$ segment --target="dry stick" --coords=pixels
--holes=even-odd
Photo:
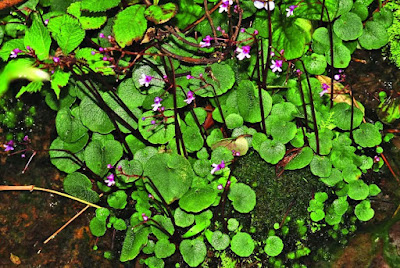
[[[309,89],[309,95],[311,108],[311,112],[313,120],[314,126],[314,130],[316,138],[316,152],[319,156],[320,150],[319,137],[319,133],[317,124],[314,106],[313,100],[311,82],[310,84],[309,76],[307,72],[303,61],[301,59],[300,61],[302,64],[306,77],[307,82]]]
[[[205,0],[204,1],[205,14],[207,18],[212,29],[212,30],[216,44],[218,44],[218,43],[217,36],[218,38],[214,24],[209,12],[207,4],[208,4],[207,2],[209,1]]]
[[[31,192],[35,190],[40,191],[47,192],[59,195],[67,198],[72,199],[90,206],[97,208],[102,208],[99,206],[94,204],[78,198],[64,193],[49,189],[45,188],[37,187],[33,185],[23,186],[6,186],[2,185],[1,187],[0,185],[0,191],[12,191],[16,190],[21,191],[19,190],[26,191],[31,191]]]
[[[182,32],[186,32],[197,25],[198,24],[202,22],[206,17],[206,15],[203,15],[202,17],[197,20],[186,27]],[[222,4],[223,0],[222,0],[214,6],[210,11],[209,9],[209,15],[213,13],[216,9],[218,9],[221,4]]]
[[[55,232],[45,240],[43,244],[47,244],[50,240],[54,239],[56,235],[62,231],[64,229],[73,221],[86,211],[90,206],[88,205],[80,211],[73,217],[69,220],[61,227]],[[103,193],[102,193],[98,196],[101,197],[103,196]]]

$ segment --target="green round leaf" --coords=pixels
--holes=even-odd
[[[55,139],[52,143],[50,147],[50,153],[49,151],[50,159],[51,163],[56,166],[59,170],[67,173],[71,173],[79,169],[81,166],[75,162],[73,157],[69,154],[63,151],[56,151],[59,150],[68,150],[72,152],[72,153],[76,153],[86,144],[88,139],[88,135],[86,135],[81,139],[84,139],[81,144],[77,144],[82,140],[80,140],[73,144],[66,143],[59,138]],[[80,159],[82,159],[82,155],[83,154],[79,153],[75,155]]]
[[[169,242],[168,239],[162,239],[158,241],[157,242],[155,245],[155,256],[158,258],[166,258],[170,256],[174,253],[176,249],[174,244]]]
[[[212,236],[211,239],[211,244],[215,250],[224,250],[229,246],[230,240],[229,236],[228,235],[223,233],[220,231],[215,231]]]
[[[231,243],[231,250],[237,255],[241,257],[248,257],[252,254],[255,247],[254,241],[248,233],[241,232],[237,232],[232,238]]]
[[[196,213],[201,211],[211,206],[214,202],[218,195],[218,191],[215,190],[211,188],[191,188],[179,201],[179,206],[186,211],[190,212],[194,212]]]
[[[144,113],[141,117],[145,117],[145,120],[139,120],[139,130],[143,137],[150,142],[154,144],[164,144],[174,138],[175,134],[175,128],[174,123],[175,119],[173,117],[174,112],[170,110],[164,112],[165,119],[158,117],[161,116],[159,112],[155,112],[151,110]],[[153,120],[156,121],[154,125],[152,123]]]
[[[334,22],[333,26],[333,30],[334,30],[338,37],[345,41],[354,40],[361,36],[363,32],[363,27],[361,19],[358,15],[350,12],[348,12],[340,17],[339,19]]]
[[[128,228],[123,244],[121,252],[120,261],[124,262],[135,259],[137,255],[141,252],[142,248],[148,243],[148,236],[150,232],[150,228],[140,228],[138,231],[138,228]]]
[[[204,87],[204,83],[198,79],[190,79],[191,86],[189,87],[198,95],[202,97],[213,97],[214,93],[213,89],[214,87],[217,96],[221,95],[231,89],[235,82],[235,73],[229,65],[221,63],[214,63],[209,67],[209,71],[205,72],[204,67],[197,66],[192,69],[192,76],[197,77],[202,74],[204,79],[208,86]]]
[[[259,152],[261,157],[267,162],[272,164],[276,164],[284,157],[286,150],[285,145],[281,143],[274,140],[269,140],[269,139],[261,143]]]
[[[105,111],[104,111],[94,102],[87,96],[82,99],[80,106],[80,114],[82,122],[87,128],[94,132],[97,132],[102,134],[106,134],[110,132],[115,129],[110,119]]]
[[[243,118],[238,114],[233,113],[231,114],[230,114],[225,118],[227,127],[230,129],[232,129],[240,127],[243,125]]]
[[[331,174],[332,170],[332,166],[331,162],[328,157],[327,157],[315,155],[314,156],[310,164],[310,168],[312,173],[317,176],[322,177],[329,177]]]
[[[178,207],[175,211],[174,215],[175,223],[177,226],[182,227],[187,227],[193,224],[194,220],[194,215],[185,212],[181,209]]]
[[[99,218],[95,217],[90,221],[89,227],[92,234],[97,237],[100,237],[104,235],[107,229],[106,226],[106,221],[99,220]]]
[[[313,221],[317,222],[321,220],[325,217],[325,214],[323,210],[322,209],[318,209],[310,213],[310,217]]]
[[[56,126],[57,132],[62,140],[68,143],[72,143],[77,141],[81,138],[87,133],[87,129],[84,127],[79,119],[74,117],[71,113],[70,109],[69,108],[65,108],[58,111],[56,119]]]
[[[358,40],[359,40],[360,44],[363,48],[371,50],[372,49],[378,49],[382,47],[387,44],[389,38],[388,34],[384,25],[378,22],[372,21],[367,21],[362,35],[360,36]]]
[[[186,263],[191,267],[196,267],[204,261],[207,251],[205,243],[199,239],[195,239],[193,240],[183,240],[180,245],[179,248],[183,258]]]
[[[333,54],[334,65],[333,63],[334,68],[346,68],[349,64],[351,59],[351,55],[350,51],[346,46],[342,44],[337,44],[339,45],[334,45]],[[326,53],[326,59],[328,63],[328,64],[332,65],[331,62],[331,52],[329,49]]]
[[[370,201],[366,200],[363,201],[357,205],[356,204],[355,210],[354,212],[357,218],[361,221],[368,221],[373,218],[374,214],[374,210],[371,207]]]
[[[393,12],[386,6],[379,10],[379,12],[374,13],[373,16],[373,21],[376,22],[380,23],[386,27],[387,28],[391,26],[393,22]]]
[[[281,239],[277,236],[269,236],[266,241],[266,244],[264,248],[265,253],[272,257],[278,256],[282,251],[284,247],[284,245]]]
[[[143,172],[143,168],[141,163],[137,160],[133,160],[129,161],[125,159],[124,159],[120,161],[116,164],[116,168],[121,167],[124,174],[117,172],[117,177],[125,183],[130,183],[135,181],[140,178],[137,176],[141,176]]]
[[[361,124],[359,129],[358,129],[353,132],[354,137],[354,141],[358,144],[363,147],[373,147],[380,144],[382,141],[382,137],[380,133],[378,128],[374,125],[369,123],[363,123],[365,124]]]
[[[247,213],[253,210],[256,204],[256,195],[254,191],[248,185],[241,183],[237,183],[232,185],[230,191],[228,195],[228,197],[232,202],[234,209],[241,213]]]
[[[366,20],[368,16],[368,7],[365,5],[357,1],[353,4],[353,6],[351,12],[355,13],[356,14],[360,17],[362,21]]]
[[[329,177],[321,178],[322,183],[323,182],[327,185],[332,187],[334,186],[341,181],[343,181],[343,177],[341,171],[339,169],[335,168],[333,168],[330,176]]]
[[[103,143],[98,140],[92,140],[85,149],[84,156],[87,167],[91,169],[92,171],[100,176],[104,176],[108,171],[107,164],[115,165],[119,159],[123,156],[123,149],[120,143],[114,140],[108,140]]]
[[[182,136],[183,134],[183,139],[186,149],[190,152],[198,151],[199,150],[203,147],[204,143],[204,141],[199,129],[199,127],[195,126],[189,126],[183,131]]]
[[[150,268],[164,268],[165,264],[163,260],[158,258],[154,256],[153,256],[151,257],[150,257],[146,259],[145,260],[145,264]]]
[[[349,183],[349,187],[348,196],[353,199],[356,200],[362,200],[368,197],[369,193],[369,189],[368,185],[364,183],[365,182],[361,180],[357,180]]]
[[[227,225],[228,230],[232,232],[236,230],[239,226],[239,222],[238,220],[234,218],[230,218],[228,221],[228,227]]]
[[[74,196],[92,203],[97,203],[99,200],[99,196],[96,192],[92,190],[92,184],[90,180],[83,174],[76,172],[70,174],[64,179],[63,184],[64,190],[69,194]]]
[[[163,197],[167,204],[170,204],[174,201],[181,198],[189,189],[191,185],[194,173],[188,160],[181,155],[173,154],[156,154],[147,161],[144,168],[144,175],[149,177]]]
[[[341,215],[345,214],[349,206],[349,204],[346,199],[347,198],[339,198],[334,201],[333,202],[333,207],[336,214]]]
[[[351,107],[349,104],[345,103],[342,102],[335,105],[332,110],[333,114],[332,119],[333,117],[334,124],[339,128],[343,130],[350,130],[351,124]],[[361,123],[362,121],[363,116],[363,112],[358,109],[359,108],[354,107],[353,122],[353,129],[357,128]]]
[[[300,150],[300,151],[295,157],[291,159],[289,163],[285,166],[285,170],[294,170],[303,168],[310,164],[311,160],[312,162],[313,156],[314,154],[312,149],[309,147],[305,147]]]
[[[311,74],[315,75],[319,75],[323,74],[327,66],[327,64],[325,56],[318,54],[314,53],[310,56],[308,56],[304,58],[304,62],[306,70]]]
[[[127,203],[127,194],[122,190],[118,190],[107,197],[107,202],[112,208],[119,209],[123,209],[126,207]]]
[[[369,194],[370,196],[374,196],[378,195],[381,191],[381,189],[375,184],[370,184],[369,187]]]

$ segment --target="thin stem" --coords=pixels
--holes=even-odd
[[[304,63],[301,59],[300,62],[301,62],[305,73],[308,86],[309,90],[309,95],[311,108],[311,112],[313,120],[314,126],[314,130],[316,138],[316,152],[319,156],[320,150],[319,137],[319,133],[317,124],[316,117],[313,100],[312,89],[308,74],[305,67]]]
[[[6,186],[2,185],[1,187],[0,185],[0,191],[9,191],[13,190],[30,191],[34,191],[34,190],[46,192],[56,194],[67,198],[72,199],[90,206],[97,208],[102,208],[102,207],[81,199],[64,193],[49,189],[45,188],[37,187],[33,185],[25,186]]]

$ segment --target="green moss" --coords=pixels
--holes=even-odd
[[[390,9],[393,9],[393,24],[388,28],[389,42],[389,58],[396,66],[400,68],[400,2],[399,0],[395,0],[388,3],[384,6]]]
[[[267,239],[268,230],[273,229],[275,223],[280,223],[283,219],[285,215],[290,216],[294,225],[297,219],[308,219],[307,207],[315,192],[327,192],[328,188],[313,175],[308,168],[294,171],[285,171],[281,177],[277,178],[275,171],[275,166],[265,163],[256,151],[252,151],[245,156],[239,159],[233,174],[238,180],[250,185],[256,182],[258,186],[255,188],[257,199],[257,203],[250,220],[250,216],[242,215],[245,225],[248,224],[256,228],[255,238],[259,241]],[[299,236],[296,231],[289,235]]]

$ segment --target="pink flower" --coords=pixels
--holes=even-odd
[[[290,7],[286,9],[287,13],[286,17],[290,17],[290,16],[294,15],[294,9],[298,7],[297,5],[290,5],[292,6],[288,6]]]
[[[335,74],[334,76],[334,80],[338,80],[336,81],[340,80],[341,77],[340,74]]]
[[[374,162],[376,163],[380,161],[380,157],[376,155],[375,157],[374,155]]]
[[[10,54],[10,58],[15,58],[17,57],[19,53],[24,52],[18,48],[16,48],[12,50]]]
[[[99,36],[101,38],[105,38],[105,37],[104,33],[100,33]]]
[[[144,214],[146,213],[142,213],[142,217],[144,222],[147,222],[149,218]]]
[[[319,94],[321,98],[324,94],[325,94],[329,92],[328,89],[331,87],[325,83],[323,83],[321,88],[323,89]]]
[[[110,187],[114,185],[115,185],[115,181],[114,174],[110,174],[105,181],[106,184],[107,182],[107,186]]]
[[[238,47],[237,46],[236,53],[240,53],[237,56],[237,57],[239,60],[243,60],[245,58],[250,58],[250,53],[249,55],[251,47],[249,46],[244,46],[240,48]]]
[[[108,163],[107,168],[110,169],[114,168],[110,163],[109,165]]]
[[[5,152],[9,151],[14,150],[14,146],[15,144],[13,140],[8,141],[5,145],[4,143],[3,147],[5,147],[5,151],[4,149]]]
[[[53,61],[56,63],[58,63],[60,60],[60,58],[58,57],[53,57]]]
[[[276,71],[281,72],[282,72],[282,69],[281,69],[283,62],[282,60],[273,60],[271,61],[272,65],[270,67],[275,74]]]
[[[217,187],[218,190],[222,190],[224,188],[222,184],[219,184]]]
[[[272,1],[265,0],[263,1],[254,1],[254,6],[258,9],[266,8],[264,9],[268,10],[268,7],[270,11],[274,10],[275,6],[275,3]]]
[[[48,25],[49,21],[49,19],[46,19],[44,22],[45,25]]]
[[[187,95],[187,99],[183,100],[188,104],[189,104],[195,99],[194,95],[192,91],[188,91]]]
[[[193,76],[189,74],[189,75],[186,76],[187,79],[190,80],[188,79],[193,79],[194,77]]]
[[[162,99],[159,97],[155,97],[154,102],[154,104],[150,105],[153,107],[153,111],[157,111],[162,105],[161,103]]]
[[[200,42],[200,47],[207,47],[211,46],[211,45],[210,41],[214,39],[212,38],[208,35],[202,40],[204,41]]]
[[[144,85],[146,87],[150,86],[149,85],[149,84],[153,78],[152,76],[145,75],[143,72],[142,75],[140,79],[139,80],[140,85],[142,86]]]
[[[222,160],[220,164],[215,164],[213,163],[212,165],[213,169],[211,170],[211,174],[213,174],[217,171],[221,170],[221,169],[225,168],[225,164],[223,160]]]
[[[219,7],[219,13],[226,12],[228,11],[228,7],[233,4],[233,0],[229,0],[227,1],[223,1],[221,5]]]

